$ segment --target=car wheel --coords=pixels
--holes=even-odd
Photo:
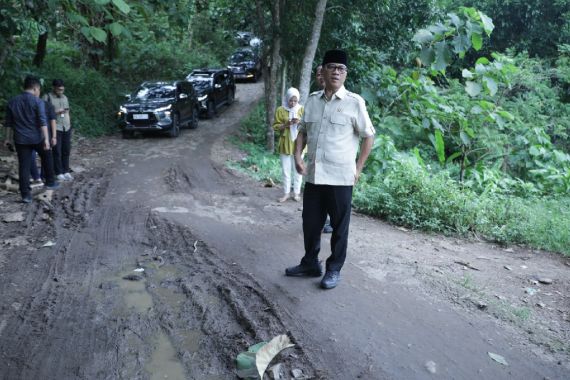
[[[134,132],[132,131],[122,131],[122,138],[125,139],[129,139],[134,137]]]
[[[199,109],[197,108],[196,107],[193,111],[191,120],[189,124],[189,128],[192,129],[196,129],[198,126],[198,121]]]
[[[180,129],[180,125],[179,118],[178,114],[173,114],[172,121],[172,127],[169,132],[169,136],[174,138],[179,136]]]
[[[210,119],[214,117],[216,113],[216,106],[214,101],[213,100],[209,100],[207,104],[207,118]]]
[[[228,93],[228,104],[232,104],[234,102],[235,96],[234,90],[232,90],[230,89]]]

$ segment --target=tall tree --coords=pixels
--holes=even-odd
[[[271,17],[271,27],[265,32],[265,25],[263,4],[261,0],[257,0],[256,3],[259,24],[265,36],[269,36],[271,43],[270,47],[265,49],[262,72],[264,80],[265,94],[266,122],[266,149],[270,152],[274,152],[274,132],[272,126],[273,116],[276,110],[278,86],[278,76],[282,62],[281,55],[282,34],[281,25],[281,9],[283,8],[284,0],[273,1],[270,9]]]
[[[301,73],[299,86],[301,101],[306,102],[307,97],[308,97],[312,71],[312,65],[318,45],[319,41],[326,8],[327,0],[319,0],[316,7],[315,13],[315,17],[310,38],[306,46],[301,68]]]

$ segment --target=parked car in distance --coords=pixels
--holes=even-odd
[[[197,93],[197,97],[200,107],[200,114],[208,118],[214,117],[219,107],[225,104],[229,105],[234,102],[236,88],[233,73],[227,69],[217,68],[194,69],[185,79],[192,83]]]
[[[245,80],[249,80],[256,82],[261,75],[261,61],[259,56],[252,48],[240,48],[230,56],[228,68],[233,74],[236,80],[240,79]]]
[[[124,138],[132,137],[135,132],[150,133],[150,132],[167,133],[172,137],[177,137],[182,127],[196,128],[198,125],[199,105],[196,92],[192,84],[186,81],[173,81],[167,82],[159,81],[157,82],[143,82],[133,94],[127,96],[127,102],[121,106],[118,114],[120,127]]]
[[[253,33],[244,31],[237,31],[235,35],[235,39],[238,44],[242,46],[247,46],[249,45],[251,40],[254,36],[253,37]]]

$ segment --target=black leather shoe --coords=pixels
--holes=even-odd
[[[315,266],[299,265],[287,268],[286,267],[285,273],[287,276],[302,277],[317,277],[321,276],[323,272],[322,267],[320,263]]]
[[[339,281],[340,281],[340,272],[338,271],[329,271],[327,270],[320,284],[323,289],[331,289],[337,286]]]

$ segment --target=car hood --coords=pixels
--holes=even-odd
[[[172,103],[174,99],[161,99],[157,100],[150,100],[135,102],[131,102],[123,105],[127,111],[134,112],[138,111],[139,112],[148,112],[153,111],[158,108],[161,108],[167,106]]]

